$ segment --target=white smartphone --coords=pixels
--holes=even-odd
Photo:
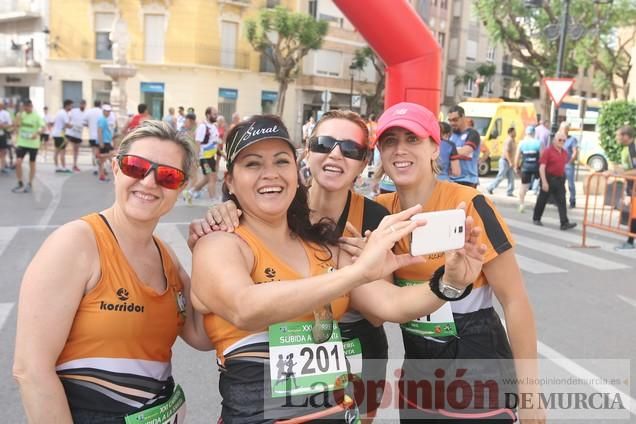
[[[464,210],[460,209],[453,209],[448,210],[416,214],[410,220],[417,220],[426,219],[427,224],[414,230],[411,236],[411,255],[416,256],[444,252],[451,250],[462,248],[465,242],[465,226],[466,216]]]

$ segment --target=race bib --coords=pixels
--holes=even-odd
[[[292,395],[306,395],[325,392],[343,388],[347,383],[348,368],[338,323],[334,321],[331,337],[325,343],[317,344],[313,342],[312,334],[313,322],[288,322],[271,325],[268,332],[269,336],[270,356],[270,370],[272,397],[284,397]]]
[[[360,340],[357,338],[351,340],[343,342],[343,346],[347,360],[349,361],[349,372],[354,375],[361,376],[362,370],[362,349]]]
[[[401,324],[402,329],[420,336],[437,337],[456,336],[457,332],[450,303],[447,302],[433,313],[408,322]],[[420,281],[396,279],[396,284],[400,286],[404,286],[427,283]]]
[[[24,139],[31,139],[33,136],[34,132],[30,130],[26,130],[22,129],[21,131],[20,129],[20,137]]]
[[[181,387],[177,385],[171,397],[165,402],[159,405],[125,417],[125,424],[178,424],[185,423],[186,409],[185,397]]]

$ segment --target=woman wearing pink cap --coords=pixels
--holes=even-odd
[[[408,382],[443,379],[447,384],[462,376],[461,383],[491,380],[497,381],[500,395],[507,391],[516,394],[516,387],[501,388],[505,376],[536,377],[536,335],[533,314],[515,256],[513,239],[501,216],[488,199],[475,189],[450,182],[437,180],[440,134],[438,121],[431,111],[417,104],[404,102],[390,107],[378,120],[377,141],[384,170],[395,183],[398,192],[379,196],[376,200],[393,213],[421,204],[424,212],[452,209],[461,203],[466,203],[466,214],[474,220],[475,225],[484,229],[482,240],[487,246],[482,273],[475,281],[472,292],[462,300],[447,303],[425,319],[428,323],[438,322],[443,329],[436,338],[417,330],[422,319],[401,325],[405,349],[404,376],[407,384],[400,387],[405,406],[400,412],[402,421],[443,418],[455,421],[500,419],[496,422],[513,422],[515,405],[502,397],[493,399],[484,406],[483,400],[459,404],[448,398],[432,405],[425,405],[409,387]],[[401,268],[394,273],[395,283],[402,286],[426,282],[444,270],[445,259],[444,255],[430,255],[425,262]],[[508,329],[509,340],[492,303],[493,293],[503,307]],[[409,253],[409,241],[407,237],[396,244],[395,253]],[[537,393],[537,388],[520,385],[519,392]],[[423,358],[441,360],[442,365],[435,361],[422,361]],[[471,384],[473,396],[477,395],[477,389]]]

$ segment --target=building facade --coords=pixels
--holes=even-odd
[[[317,118],[324,111],[332,109],[350,109],[363,114],[366,114],[366,95],[370,95],[375,90],[376,72],[370,63],[363,69],[359,70],[352,67],[356,50],[366,47],[367,43],[331,0],[298,0],[297,5],[299,12],[307,13],[319,20],[324,20],[330,24],[321,49],[309,52],[303,61],[302,72],[296,82],[296,98],[295,109],[297,114],[296,118],[303,122],[310,116]]]
[[[46,57],[48,38],[46,33],[47,2],[43,0],[2,0],[0,4],[0,97],[9,101],[10,107],[21,99],[28,98],[32,99],[37,110],[41,111],[44,105],[45,99],[44,87],[46,76],[42,71]]]
[[[278,85],[272,73],[262,67],[260,55],[250,46],[245,35],[245,19],[255,16],[260,8],[280,4],[294,8],[293,1],[246,0],[50,0],[49,39],[55,40],[45,65],[45,85],[46,101],[52,109],[57,109],[67,97],[75,101],[82,99],[108,101],[112,85],[109,77],[103,73],[101,66],[112,62],[113,53],[109,37],[113,24],[118,17],[126,22],[129,31],[128,62],[137,68],[137,74],[127,81],[127,111],[135,114],[137,103],[146,103],[153,118],[161,118],[170,107],[192,107],[201,119],[207,106],[214,106],[229,120],[235,111],[243,117],[272,111],[277,98]],[[289,123],[293,118],[293,108],[287,106],[284,118]],[[287,101],[294,104],[294,90],[290,89],[287,95]]]

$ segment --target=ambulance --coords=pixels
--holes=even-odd
[[[516,130],[516,139],[518,143],[523,139],[526,127],[530,125],[537,125],[537,117],[535,108],[533,103],[525,102],[509,102],[496,98],[471,98],[458,104],[465,110],[466,116],[474,121],[474,128],[481,135],[482,153],[479,166],[479,175],[483,176],[498,168],[498,161],[501,156],[504,141],[507,136],[508,129],[513,126]]]

